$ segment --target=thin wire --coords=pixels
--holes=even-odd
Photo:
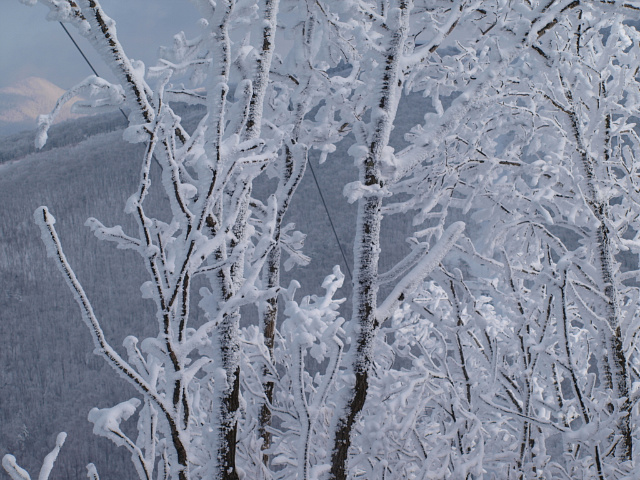
[[[95,69],[91,63],[85,55],[82,50],[71,35],[67,28],[66,28],[62,22],[58,22],[63,29],[74,45],[91,69],[96,76],[100,78],[100,76]]]
[[[60,26],[61,26],[76,48],[90,68],[95,75],[95,76],[100,78],[100,76],[95,69],[80,47],[62,22],[59,22]],[[119,109],[127,121],[128,119],[126,113],[120,107]]]
[[[316,176],[313,166],[309,159],[308,164],[313,178],[319,194],[326,213],[332,230],[336,241],[340,250],[348,275],[350,280],[353,280],[350,268],[344,251],[342,245],[340,241],[333,222],[323,195]]]
[[[350,280],[352,280],[352,274],[344,250],[340,241],[329,211],[329,210],[323,195],[313,167],[310,160],[308,164],[323,205],[332,230],[346,268]],[[59,22],[61,26],[85,61],[97,77],[101,77],[91,63],[63,23]],[[120,109],[125,118],[128,118],[124,111]]]

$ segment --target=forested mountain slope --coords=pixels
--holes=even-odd
[[[65,122],[51,128],[49,140],[42,152],[34,152],[32,131],[5,138],[0,148],[0,372],[0,455],[11,451],[29,471],[36,471],[60,431],[70,434],[51,476],[56,479],[83,478],[86,464],[93,461],[104,478],[127,478],[132,475],[130,459],[123,449],[118,450],[108,440],[94,436],[86,415],[92,407],[105,408],[136,395],[92,350],[92,342],[76,306],[54,263],[48,259],[32,214],[39,205],[47,205],[57,219],[57,226],[71,263],[88,294],[112,344],[121,346],[123,332],[143,338],[152,334],[155,323],[153,303],[140,297],[140,284],[146,280],[143,265],[137,255],[97,241],[84,223],[91,215],[110,225],[122,225],[125,231],[135,229],[131,217],[123,212],[126,200],[136,188],[144,145],[130,145],[121,138],[124,119],[119,111],[86,119]],[[308,168],[285,220],[307,235],[303,252],[312,258],[308,267],[296,267],[291,273],[302,285],[301,294],[317,292],[324,277],[338,264],[346,275],[346,269],[311,172]],[[351,264],[356,207],[347,203],[340,189],[346,178],[356,178],[357,171],[342,144],[321,166],[315,153],[310,160],[347,258]],[[384,227],[383,242],[395,256],[381,259],[383,271],[407,252],[405,239],[410,231],[410,220],[393,215]],[[392,134],[396,145],[402,146],[405,129],[419,121],[427,108],[423,98],[416,94],[400,105],[400,122]],[[188,122],[197,120],[203,113],[194,107],[177,110]],[[167,201],[158,194],[148,201],[161,217]],[[338,297],[349,297],[352,289],[348,278]],[[255,312],[244,311],[245,322],[255,321]],[[196,319],[201,314],[195,305],[192,311]],[[260,183],[254,195],[260,198]],[[8,478],[2,469],[0,478]]]

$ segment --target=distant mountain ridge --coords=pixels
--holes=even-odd
[[[46,152],[53,149],[75,145],[95,135],[99,135],[123,129],[127,126],[127,120],[120,110],[115,110],[111,112],[77,118],[55,123],[49,130],[47,142],[39,152]],[[20,160],[26,156],[37,152],[35,145],[35,121],[31,129],[14,132],[4,133],[0,124],[0,164],[7,162]],[[194,116],[191,121],[194,125],[204,113],[204,106],[190,106],[178,103],[174,107],[174,111],[181,116]]]
[[[0,89],[0,136],[6,136],[23,130],[34,129],[38,115],[49,113],[65,90],[43,78],[37,77],[29,77],[11,85]],[[82,115],[70,113],[73,100],[64,106],[55,121],[58,122],[81,117]]]

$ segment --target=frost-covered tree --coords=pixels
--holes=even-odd
[[[628,115],[638,93],[635,45],[636,28],[625,21],[625,11],[636,7],[624,3],[619,9],[597,4],[585,9],[570,3],[558,6],[560,15],[543,18],[530,47],[507,65],[499,81],[489,86],[493,105],[463,119],[445,143],[445,153],[434,153],[433,165],[417,179],[442,196],[437,214],[460,209],[476,235],[455,247],[457,254],[448,257],[453,264],[434,276],[454,312],[433,317],[431,306],[425,305],[449,352],[442,362],[451,362],[446,376],[455,375],[460,397],[485,428],[486,440],[475,444],[476,451],[483,444],[484,469],[504,478],[512,473],[525,478],[541,475],[574,477],[615,478],[631,472],[636,398],[630,388],[635,351],[636,287],[628,280],[634,278],[638,260],[628,254],[621,270],[619,253],[631,250],[635,233],[635,203],[627,182],[636,182],[629,168],[636,141],[635,125]],[[557,442],[562,440],[564,458],[559,463]],[[455,422],[458,437],[470,440]],[[487,393],[477,398],[472,393],[476,388]],[[447,155],[447,163],[436,161],[439,155]],[[448,415],[460,417],[451,406]],[[463,447],[453,455],[464,455]]]
[[[635,108],[638,88],[636,78],[638,66],[637,29],[624,24],[624,15],[583,7],[566,20],[562,34],[542,45],[536,64],[544,69],[545,86],[533,79],[532,89],[556,109],[553,114],[573,150],[570,155],[576,194],[582,196],[588,221],[581,229],[585,250],[583,259],[593,270],[587,269],[590,287],[575,288],[576,300],[586,308],[580,312],[583,319],[593,324],[596,336],[593,340],[602,343],[602,354],[598,366],[607,395],[619,404],[607,403],[605,409],[614,414],[612,444],[603,448],[606,456],[613,455],[620,461],[629,461],[632,457],[630,381],[623,344],[628,344],[626,326],[636,313],[625,309],[626,298],[636,296],[636,289],[623,285],[615,255],[629,247],[620,236],[636,232],[636,227],[629,220],[637,215],[637,204],[617,187],[618,180],[628,177],[625,155],[633,155],[631,146],[636,140],[630,114]],[[555,75],[552,82],[550,72]]]
[[[50,212],[43,206],[34,213],[48,253],[59,267],[92,334],[96,350],[140,395],[113,407],[88,412],[96,433],[129,450],[138,478],[279,478],[572,478],[616,478],[632,471],[638,366],[637,266],[619,269],[619,252],[638,252],[637,165],[638,31],[630,19],[639,7],[628,1],[583,6],[579,1],[351,0],[193,0],[201,15],[198,37],[177,34],[152,68],[131,60],[118,40],[115,24],[97,0],[38,0],[50,9],[49,18],[75,27],[105,60],[118,82],[89,77],[65,94],[51,114],[40,116],[36,144],[41,147],[58,109],[78,92],[90,99],[74,108],[127,108],[129,120],[124,139],[145,145],[138,187],[124,206],[139,228],[132,233],[92,218],[86,222],[98,238],[139,253],[149,278],[141,287],[142,296],[154,301],[158,333],[142,340],[127,335],[122,353],[108,342],[86,294],[66,258]],[[343,186],[346,200],[357,205],[351,309],[338,293],[345,277],[337,266],[323,283],[324,294],[296,299],[299,282],[280,285],[280,269],[309,263],[302,251],[304,235],[284,220],[313,148],[332,162],[337,142],[346,142],[359,179]],[[413,215],[408,254],[386,272],[379,271],[384,220],[392,215]],[[408,146],[396,152],[389,142],[403,95],[424,95],[433,106],[405,138]],[[178,102],[205,106],[206,115],[189,131],[171,106]],[[12,478],[29,478],[12,456],[2,462]],[[262,198],[253,191],[254,180],[267,176],[272,190]],[[169,199],[166,212],[148,203],[153,190]],[[120,425],[137,413],[137,439]],[[258,311],[255,326],[239,322],[249,307]],[[195,324],[190,311],[200,307],[206,320]],[[45,462],[47,476],[63,440]]]

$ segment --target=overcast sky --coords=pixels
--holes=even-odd
[[[45,19],[49,9],[41,5],[27,6],[16,0],[1,0],[3,5],[0,17],[0,88],[18,82],[23,78],[31,76],[42,77],[63,88],[69,88],[79,82],[92,73],[59,24]],[[183,29],[188,35],[196,32],[195,23],[198,17],[197,13],[189,0],[102,0],[101,3],[107,14],[116,21],[118,37],[131,59],[143,60],[148,67],[156,63],[158,45],[171,45],[173,35]],[[83,49],[100,75],[111,79],[106,66],[92,50],[91,46],[69,25],[70,32]]]

